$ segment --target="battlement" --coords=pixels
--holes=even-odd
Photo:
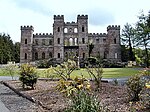
[[[64,19],[64,15],[54,15],[54,20],[57,19]]]
[[[88,36],[95,37],[106,37],[108,35],[105,33],[89,33]]]
[[[42,37],[40,38],[45,37],[52,37],[54,35],[52,33],[48,34],[50,33],[37,33],[33,35],[35,36],[33,37]]]
[[[107,31],[110,30],[120,30],[120,25],[110,25],[107,27]]]
[[[78,14],[77,19],[88,19],[88,15],[79,15]]]
[[[72,21],[73,22],[67,22],[64,24],[69,25],[77,25],[77,23]]]
[[[34,30],[34,28],[31,24],[31,26],[21,26],[21,30]]]

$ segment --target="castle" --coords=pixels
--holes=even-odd
[[[64,22],[64,16],[62,15],[54,15],[53,31],[54,32],[49,34],[47,33],[42,33],[44,34],[39,33],[33,34],[34,30],[33,26],[21,26],[21,37],[20,58],[20,63],[23,63],[32,62],[44,59],[54,58],[58,61],[61,62],[67,59],[72,59],[76,57],[78,57],[79,60],[83,60],[89,57],[89,48],[88,46],[91,42],[94,46],[94,47],[91,53],[91,56],[99,56],[104,59],[114,61],[112,62],[117,62],[121,61],[121,56],[120,35],[120,26],[115,25],[109,26],[107,28],[107,33],[88,33],[88,15],[78,15],[77,18],[77,22]]]

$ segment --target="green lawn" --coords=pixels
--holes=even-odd
[[[138,70],[134,68],[104,68],[103,71],[103,78],[113,78],[126,77],[131,76],[135,74],[139,73],[139,70]],[[72,78],[75,78],[76,76],[81,77],[81,74],[83,74],[85,78],[89,78],[89,76],[86,70],[87,69],[82,69],[78,70],[75,70],[71,75]],[[37,69],[38,75],[41,77],[45,77],[45,74],[42,72],[46,69]],[[0,70],[0,76],[3,76],[8,74],[3,74],[3,72],[1,68]]]
[[[104,68],[103,71],[103,78],[113,78],[126,77],[134,75],[140,72],[138,71],[140,70],[138,70],[134,68]],[[79,70],[72,71],[74,72],[71,74],[72,79],[73,78],[77,77],[75,76],[81,77],[81,74],[83,74],[85,78],[89,78],[89,76],[86,69],[81,69]],[[43,72],[44,69],[38,69],[38,75],[41,77],[45,77],[44,73]]]

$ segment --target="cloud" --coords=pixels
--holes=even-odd
[[[93,9],[87,11],[87,12],[89,16],[89,23],[92,25],[97,25],[95,26],[102,25],[103,26],[107,24],[111,24],[114,23],[115,20],[114,15],[113,15],[108,11],[103,9],[95,8]]]
[[[48,10],[50,9],[48,9],[41,3],[37,0],[12,0],[18,7],[29,10],[33,11],[37,13],[39,13],[46,16],[48,16],[52,13]]]

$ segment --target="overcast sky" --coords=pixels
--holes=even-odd
[[[9,34],[14,42],[20,42],[20,26],[23,25],[30,25],[34,26],[34,33],[51,33],[53,32],[52,28],[53,22],[53,15],[64,15],[65,21],[66,22],[70,22],[74,21],[76,22],[77,15],[80,14],[88,14],[89,21],[88,30],[89,33],[106,33],[106,27],[109,25],[121,25],[121,29],[127,22],[133,24],[137,21],[137,17],[142,10],[147,14],[150,9],[150,0],[0,0],[0,33],[4,32]]]

